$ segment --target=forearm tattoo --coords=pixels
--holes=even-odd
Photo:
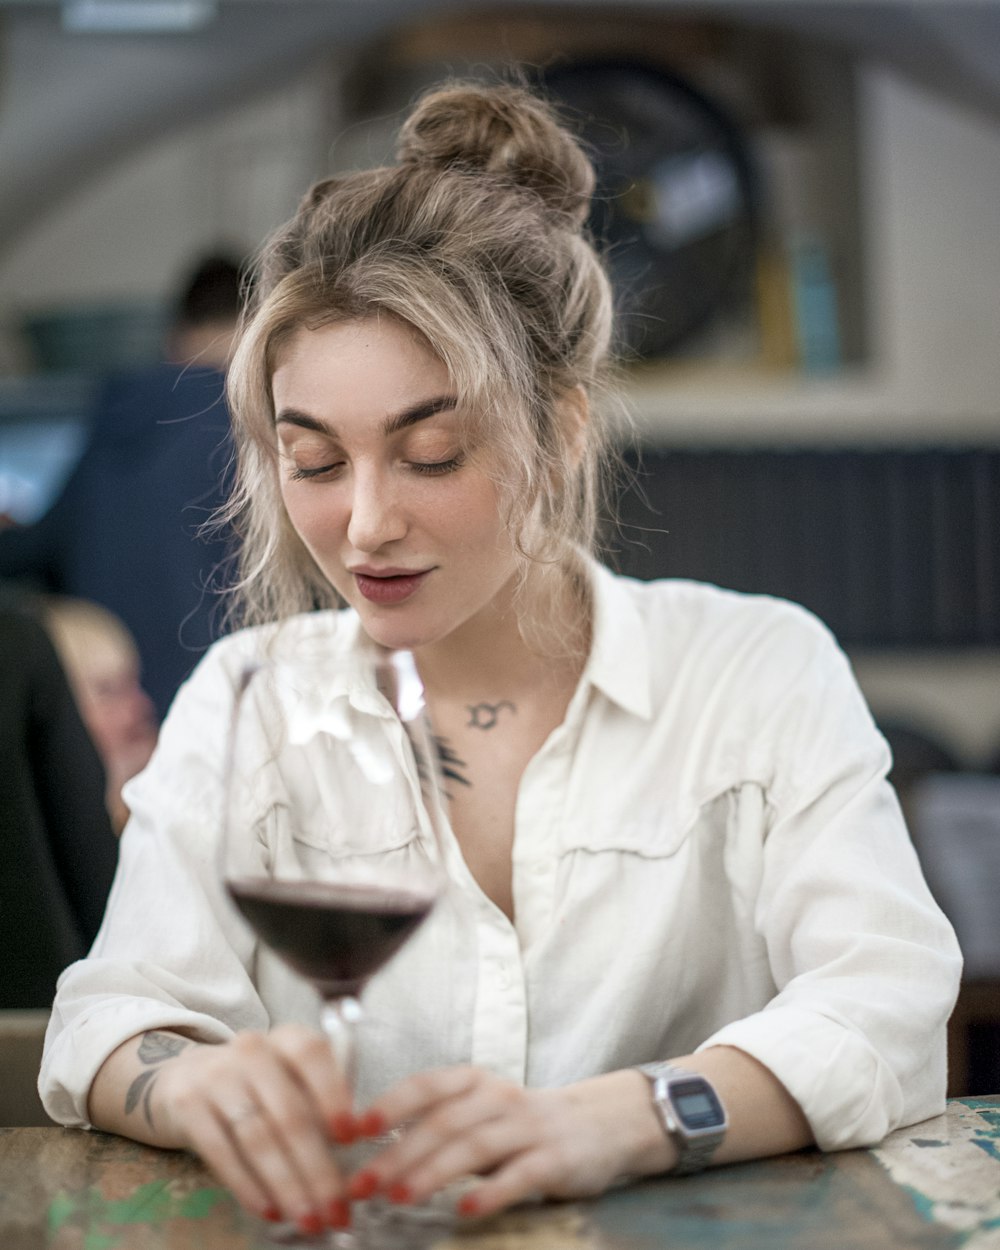
[[[139,1074],[129,1086],[125,1100],[125,1113],[130,1114],[142,1102],[144,1115],[150,1127],[154,1127],[151,1106],[152,1087],[160,1070],[159,1065],[177,1055],[190,1044],[189,1040],[161,1031],[155,1030],[144,1033],[137,1052],[139,1061],[148,1069]]]
[[[513,703],[506,699],[497,703],[483,702],[473,705],[466,705],[469,716],[467,727],[488,730],[493,729],[496,725],[501,711],[506,709],[516,716],[517,708]]]

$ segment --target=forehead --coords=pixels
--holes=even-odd
[[[417,330],[389,316],[372,317],[338,322],[313,328],[302,326],[295,330],[277,351],[272,386],[276,407],[312,402],[367,397],[374,403],[407,402],[431,385],[439,390],[451,388],[448,369]]]

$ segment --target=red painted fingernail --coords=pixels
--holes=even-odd
[[[278,1222],[282,1218],[280,1210],[272,1205],[265,1208],[261,1213],[261,1217],[268,1222]]]
[[[465,1194],[459,1201],[456,1208],[459,1215],[466,1217],[473,1217],[479,1214],[480,1204],[477,1195],[473,1194]]]
[[[350,1207],[347,1201],[339,1199],[331,1201],[328,1212],[328,1223],[331,1228],[345,1229],[351,1226],[351,1214]]]
[[[378,1111],[372,1110],[364,1113],[356,1123],[356,1130],[360,1136],[377,1136],[385,1132],[387,1125],[387,1120],[384,1114]]]
[[[386,1195],[389,1201],[395,1204],[404,1205],[411,1203],[413,1200],[413,1195],[410,1186],[402,1182],[395,1182],[388,1189]]]
[[[323,1231],[324,1225],[322,1218],[316,1212],[311,1212],[306,1215],[301,1217],[296,1221],[296,1225],[299,1231],[307,1235],[317,1235]]]
[[[330,1121],[330,1131],[333,1138],[340,1144],[351,1144],[356,1138],[358,1134],[358,1126],[352,1114],[344,1112],[333,1114]]]
[[[376,1173],[370,1170],[364,1170],[352,1177],[349,1183],[348,1190],[350,1197],[357,1200],[364,1200],[373,1196],[378,1190],[380,1186],[380,1179]]]

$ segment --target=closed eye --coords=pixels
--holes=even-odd
[[[430,462],[412,461],[408,462],[408,468],[421,475],[434,476],[444,475],[456,471],[465,463],[465,455],[459,454],[444,460]],[[314,479],[336,473],[344,463],[339,461],[315,467],[307,466],[292,466],[289,470],[290,480],[300,481]]]
[[[290,479],[298,481],[312,479],[332,472],[340,468],[340,462],[333,462],[335,463],[316,467],[294,466],[290,468],[289,473]]]
[[[415,472],[426,475],[441,475],[453,472],[462,466],[466,458],[460,454],[445,460],[434,462],[425,462],[411,461],[410,466]]]

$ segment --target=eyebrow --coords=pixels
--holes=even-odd
[[[457,397],[453,395],[441,395],[420,402],[387,417],[382,424],[382,434],[387,437],[441,412],[453,410],[457,407]],[[325,422],[293,408],[287,408],[280,411],[275,418],[276,424],[289,424],[308,430],[335,437],[337,431]]]

